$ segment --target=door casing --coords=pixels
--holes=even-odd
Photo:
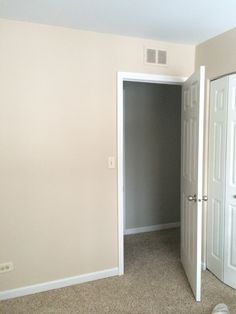
[[[118,178],[117,186],[118,188],[118,271],[119,275],[124,275],[124,107],[123,86],[123,82],[126,81],[141,82],[161,84],[167,84],[182,85],[187,78],[186,77],[172,76],[158,75],[138,73],[124,72],[118,72],[117,75],[117,156]]]

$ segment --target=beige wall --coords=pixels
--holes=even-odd
[[[199,67],[201,65],[206,65],[206,74],[208,79],[211,79],[236,71],[236,57],[235,59],[236,53],[236,28],[233,29],[207,41],[197,46],[196,48],[195,67]]]
[[[229,73],[236,72],[236,28],[229,31],[211,39],[201,44],[196,47],[195,66],[196,70],[201,65],[206,65],[206,86],[205,127],[205,172],[204,170],[205,178],[205,194],[207,194],[207,172],[208,166],[207,162],[208,158],[208,130],[209,108],[209,98],[210,80]],[[204,220],[204,224],[203,237],[204,241],[203,252],[203,261],[206,262],[206,230],[207,226],[206,223],[207,207],[205,203]]]
[[[117,267],[117,170],[108,170],[106,157],[116,155],[116,71],[142,72],[184,76],[190,75],[194,68],[194,46],[160,43],[148,40],[116,36],[13,21],[0,20],[0,208],[1,212],[0,225],[0,262],[14,261],[15,271],[0,275],[0,291],[76,275]],[[169,56],[169,67],[145,66],[143,62],[143,49],[145,45],[167,47]]]

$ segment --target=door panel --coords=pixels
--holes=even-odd
[[[211,83],[210,104],[209,138],[209,166],[208,189],[208,220],[207,243],[207,268],[216,275],[219,279],[223,280],[223,267],[224,229],[225,186],[225,184],[226,143],[227,119],[228,86],[228,78],[226,77],[216,80]]]
[[[214,122],[213,135],[214,140],[213,147],[213,161],[212,159],[213,165],[212,163],[213,171],[213,180],[218,183],[223,183],[222,177],[223,167],[222,168],[224,158],[223,157],[224,151],[222,151],[223,145],[225,145],[225,143],[223,143],[223,136],[225,132],[225,125],[222,123],[218,122]]]
[[[221,214],[222,204],[220,201],[213,198],[212,199],[212,213],[213,219],[212,223],[213,233],[215,235],[212,239],[212,255],[216,258],[220,260],[221,260],[221,243],[220,230],[221,218]]]
[[[228,109],[228,119],[227,142],[226,177],[226,193],[225,216],[225,246],[224,269],[224,282],[232,287],[236,288],[236,75],[230,75],[229,78],[229,86]]]
[[[201,246],[202,224],[202,177],[203,155],[203,123],[204,101],[205,68],[201,67],[199,71],[193,74],[183,85],[183,92],[181,132],[182,136],[181,151],[181,238],[181,260],[185,271],[194,294],[197,301],[201,300]],[[194,196],[196,193],[196,200],[190,201],[189,196]]]

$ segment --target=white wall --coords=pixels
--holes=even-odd
[[[0,291],[76,275],[98,271],[118,266],[117,221],[117,170],[108,170],[106,157],[116,155],[116,79],[117,71],[141,72],[185,76],[190,75],[194,68],[194,46],[158,42],[134,38],[125,37],[12,21],[0,20],[0,204],[1,208],[0,231],[0,262],[13,261],[15,268],[13,272],[1,274]],[[143,61],[143,49],[146,45],[167,47],[169,60],[169,67],[146,66]]]

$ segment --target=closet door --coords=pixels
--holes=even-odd
[[[226,156],[226,146],[227,118],[228,96],[228,77],[224,77],[211,82],[210,107],[209,138],[209,166],[208,189],[208,213],[207,248],[207,268],[220,279],[223,280],[224,256],[224,218],[225,196],[225,178]]]
[[[225,241],[224,272],[224,282],[232,287],[236,288],[236,75],[229,75],[229,86],[228,109],[228,121],[227,142],[226,177],[226,193],[225,216]]]

